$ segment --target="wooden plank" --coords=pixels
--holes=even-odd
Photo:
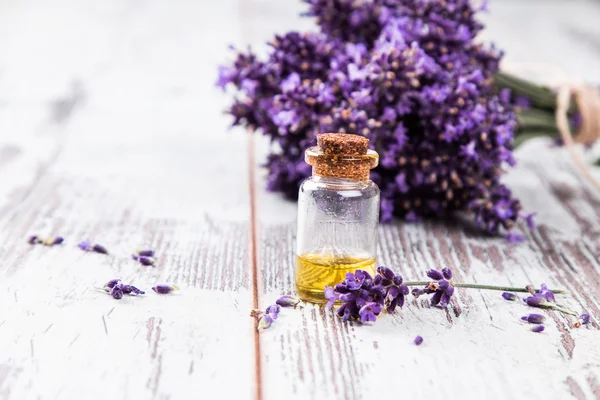
[[[552,312],[544,312],[548,317],[545,333],[533,334],[519,316],[533,311],[521,302],[508,303],[496,292],[459,289],[448,311],[430,308],[426,299],[411,299],[404,309],[392,315],[383,315],[374,326],[343,322],[332,312],[318,306],[303,304],[295,310],[283,310],[275,324],[261,335],[264,391],[265,399],[294,398],[358,399],[395,396],[419,397],[432,392],[455,398],[597,398],[600,391],[600,352],[595,345],[598,328],[597,322],[584,329],[570,328],[575,319]],[[425,269],[447,265],[454,269],[457,281],[514,285],[546,283],[569,290],[572,294],[561,301],[571,309],[590,312],[596,322],[599,317],[600,245],[597,239],[600,214],[600,198],[587,183],[581,180],[564,150],[552,148],[544,140],[526,144],[518,153],[519,166],[507,175],[506,181],[527,210],[538,211],[538,228],[530,232],[521,226],[528,240],[517,246],[480,234],[462,219],[414,224],[394,223],[380,228],[379,262],[401,272],[407,280],[423,279]],[[544,13],[539,13],[541,2],[492,2],[492,13],[484,17],[488,28],[484,36],[508,51],[509,61],[539,61],[557,63],[569,73],[580,73],[586,80],[594,80],[600,57],[583,54],[587,45],[571,45],[573,39],[561,36],[582,19],[581,30],[595,30],[591,23],[600,13],[596,4],[544,2]],[[295,233],[295,204],[281,199],[277,195],[258,191],[257,212],[259,217],[260,263],[262,274],[262,306],[270,305],[279,295],[293,293]],[[253,32],[253,44],[269,37],[272,32],[304,27],[303,23],[289,18],[298,10],[292,5],[269,11],[269,23]],[[411,342],[417,334],[425,337],[424,345],[417,347]],[[261,143],[258,161],[268,152],[268,144]],[[561,55],[553,38],[557,38],[565,49]],[[259,179],[256,185],[264,187],[264,181]]]
[[[228,398],[252,398],[255,379],[252,319],[247,316],[252,304],[249,267],[250,253],[247,136],[224,134],[228,122],[220,113],[228,100],[213,88],[217,64],[227,58],[226,43],[241,40],[236,1],[222,1],[218,4],[108,1],[94,5],[75,1],[33,2],[3,2],[0,6],[0,133],[0,348],[0,398],[111,398],[180,398],[195,393],[217,393]],[[117,276],[148,291],[144,297],[116,300],[93,288]],[[159,258],[156,268],[144,268],[130,259],[131,250],[139,246],[154,248]],[[64,235],[67,243],[57,248],[27,245],[25,238],[33,233]],[[75,243],[88,237],[108,247],[111,256],[80,252]],[[158,296],[149,289],[158,282],[177,283],[182,291],[172,296]]]

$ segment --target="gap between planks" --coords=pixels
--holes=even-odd
[[[257,204],[255,174],[255,157],[254,132],[248,133],[248,163],[249,185],[250,209],[250,260],[252,284],[252,292],[253,308],[258,310],[260,305],[259,292],[259,284],[260,280],[258,264],[257,242],[258,230],[256,214],[257,214]],[[255,358],[254,362],[255,368],[255,400],[262,400],[263,396],[262,389],[262,359],[260,335],[258,329],[258,318],[252,318],[252,327],[254,339],[254,352]]]

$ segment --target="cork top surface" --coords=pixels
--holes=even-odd
[[[369,139],[359,135],[338,133],[326,133],[317,135],[317,142],[319,151],[326,155],[362,155],[367,154],[369,142]]]

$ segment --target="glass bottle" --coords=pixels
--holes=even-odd
[[[369,140],[356,134],[317,134],[318,146],[307,149],[305,153],[305,161],[313,167],[312,176],[306,179],[302,184],[299,191],[295,287],[297,295],[303,300],[315,302],[325,302],[324,293],[325,286],[332,286],[343,281],[347,273],[359,269],[368,271],[372,276],[375,272],[380,202],[379,187],[369,179],[370,170],[378,165],[378,153],[368,149]]]

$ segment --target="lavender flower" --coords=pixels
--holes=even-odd
[[[523,301],[527,303],[527,305],[532,306],[530,307],[545,308],[552,308],[552,303],[548,302],[544,297],[538,296],[531,296],[523,298]]]
[[[266,313],[270,315],[273,320],[276,320],[278,317],[279,312],[281,307],[279,305],[275,304],[276,305],[271,305],[266,308]]]
[[[414,344],[418,346],[420,346],[423,342],[423,338],[420,336],[416,336],[414,340]]]
[[[376,322],[376,316],[379,315],[382,310],[382,306],[380,304],[373,302],[369,302],[364,305],[359,311],[360,319],[363,324],[370,321]]]
[[[151,266],[155,264],[155,259],[151,257],[141,256],[140,256],[138,260],[142,265],[147,266]]]
[[[409,287],[403,284],[402,276],[393,273],[389,268],[382,266],[377,268],[377,273],[374,278],[366,271],[358,270],[354,273],[348,273],[344,281],[332,287],[325,287],[324,297],[328,300],[327,308],[332,308],[336,301],[343,303],[336,313],[346,321],[353,319],[359,320],[364,323],[377,320],[376,318],[384,308],[391,313],[398,307],[403,307],[405,300],[405,296],[409,294]]]
[[[109,281],[105,284],[106,289],[107,288],[111,288],[111,289],[116,285],[120,283],[121,283],[121,279],[113,279]]]
[[[586,325],[589,323],[590,319],[590,315],[586,313],[584,313],[580,315],[578,319],[573,325],[573,327],[578,328],[582,326],[582,325]]]
[[[140,250],[136,250],[134,253],[135,255],[140,256],[150,257],[154,257],[155,251],[150,249],[142,249]]]
[[[502,295],[503,298],[509,301],[514,301],[518,298],[517,297],[515,294],[507,292],[503,292]]]
[[[107,249],[103,246],[98,244],[94,244],[90,241],[88,240],[84,240],[77,245],[80,249],[87,252],[87,251],[91,251],[96,252],[102,254],[108,254],[108,253]]]
[[[538,333],[543,332],[545,328],[544,325],[537,325],[533,327],[532,326],[531,331]]]
[[[38,237],[39,236],[33,235],[29,237],[28,238],[28,243],[34,245],[32,244],[37,244],[42,242],[40,238]]]
[[[35,236],[30,236],[28,239],[28,243],[31,244],[42,244],[49,247],[62,244],[64,242],[64,238],[60,236],[50,236],[44,239],[42,239],[38,236],[33,235]]]
[[[262,330],[270,328],[274,320],[272,316],[269,314],[263,314],[260,318],[258,325],[258,330]]]
[[[540,291],[536,295],[544,298],[549,302],[555,303],[555,298],[554,293],[550,291],[545,283],[542,283],[540,287]]]
[[[427,276],[434,280],[422,289],[416,288],[411,291],[416,298],[423,294],[432,294],[430,301],[430,305],[434,306],[438,305],[444,309],[450,302],[455,290],[452,280],[452,272],[447,266],[440,271],[433,269],[426,271]]]
[[[174,285],[160,284],[153,287],[152,286],[152,290],[159,294],[169,294],[174,291],[179,290],[180,290],[178,286]]]
[[[142,295],[146,293],[134,286],[130,285],[122,285],[122,290],[124,294],[133,295]]]
[[[137,261],[141,264],[145,266],[152,266],[155,264],[156,260],[153,258],[149,256],[144,256],[134,253],[131,258]]]
[[[112,287],[109,293],[115,299],[120,300],[123,296],[124,292],[123,291],[123,285],[120,283],[118,283]]]
[[[268,177],[267,188],[295,199],[300,184],[312,171],[303,161],[303,151],[314,142],[318,132],[338,132],[368,135],[372,146],[381,156],[380,166],[371,174],[381,189],[381,221],[389,221],[394,215],[409,221],[416,221],[428,216],[442,216],[465,210],[482,230],[495,234],[504,234],[511,242],[524,239],[512,230],[523,215],[521,204],[501,182],[502,170],[516,163],[512,153],[514,133],[518,124],[509,92],[496,93],[491,85],[503,53],[490,46],[483,45],[473,40],[483,27],[475,18],[476,10],[466,1],[453,2],[408,0],[403,2],[393,1],[305,0],[321,32],[304,34],[295,32],[274,36],[268,56],[262,60],[250,51],[237,53],[232,64],[219,69],[218,87],[233,86],[239,91],[228,111],[232,116],[234,125],[260,130],[278,144],[267,158]],[[519,107],[527,104],[518,98]],[[534,222],[529,216],[528,226]]]
[[[276,300],[276,304],[282,307],[288,307],[295,306],[298,302],[298,300],[292,296],[288,295],[284,295]]]
[[[529,323],[534,324],[541,324],[545,321],[546,317],[544,315],[538,314],[529,314],[521,317],[521,320],[526,321]]]
[[[590,320],[590,315],[586,313],[582,313],[580,317],[581,320],[584,325],[588,324]]]

